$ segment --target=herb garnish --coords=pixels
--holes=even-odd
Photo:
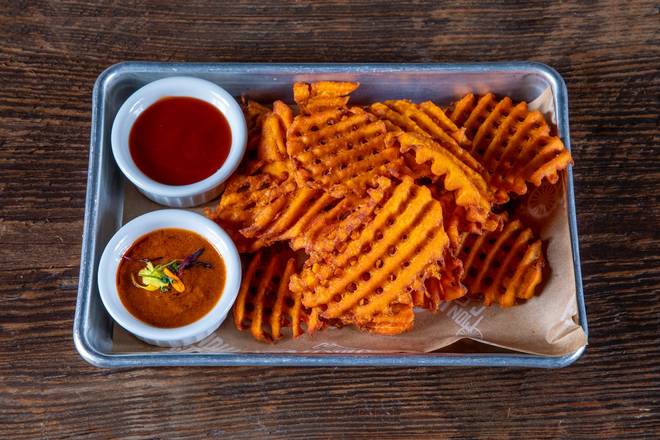
[[[205,248],[201,248],[182,260],[174,259],[165,264],[153,265],[153,261],[161,258],[150,259],[146,258],[142,259],[134,259],[126,256],[122,257],[131,261],[143,261],[147,266],[138,272],[138,276],[141,277],[142,284],[138,283],[132,273],[131,278],[133,283],[136,287],[150,291],[160,290],[162,292],[168,292],[172,286],[178,292],[185,292],[185,287],[180,278],[184,270],[196,266],[201,266],[205,268],[213,268],[212,264],[208,262],[203,262],[197,261],[203,252]]]
[[[202,266],[206,268],[212,268],[211,264],[207,262],[203,262],[197,261],[199,257],[203,254],[205,248],[200,248],[192,254],[185,258],[179,266],[177,272],[180,276],[183,272],[183,270],[194,265],[198,265]]]

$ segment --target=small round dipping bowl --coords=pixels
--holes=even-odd
[[[154,81],[140,88],[127,99],[120,108],[114,120],[111,135],[112,151],[116,162],[123,173],[146,197],[159,204],[171,207],[190,207],[203,204],[219,195],[227,178],[236,170],[245,152],[247,139],[247,130],[245,118],[239,104],[227,91],[212,82],[192,77],[169,77]],[[152,179],[143,173],[134,162],[129,149],[129,137],[133,125],[142,112],[163,97],[191,97],[207,102],[216,107],[225,117],[231,130],[232,140],[227,158],[220,168],[212,175],[195,183],[180,186],[163,184]]]
[[[165,209],[148,213],[134,219],[118,230],[108,243],[101,257],[98,272],[98,287],[103,304],[116,323],[140,339],[152,345],[171,347],[190,345],[208,336],[220,326],[227,316],[238,294],[241,282],[241,261],[236,247],[226,232],[214,222],[196,213],[174,209]],[[223,258],[226,270],[226,278],[222,293],[216,305],[205,315],[196,321],[184,326],[173,328],[161,328],[150,325],[138,319],[129,312],[122,302],[117,289],[117,271],[123,256],[136,240],[148,233],[162,228],[177,228],[190,230],[200,235],[212,245]]]

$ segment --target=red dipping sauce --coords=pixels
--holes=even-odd
[[[148,177],[160,183],[170,185],[186,185],[201,181],[215,173],[227,159],[232,139],[230,126],[222,112],[208,102],[190,97],[165,97],[157,101],[142,112],[133,124],[129,137],[129,149],[133,160],[139,169]]]

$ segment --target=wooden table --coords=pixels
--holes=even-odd
[[[657,2],[599,2],[592,5],[549,4],[545,1],[503,4],[488,1],[436,4],[423,2],[370,4],[363,1],[328,4],[281,4],[237,0],[223,4],[200,1],[176,8],[173,2],[114,2],[110,5],[75,1],[8,1],[0,9],[0,438],[266,437],[387,437],[542,438],[658,438],[660,434],[660,299],[659,217],[660,151],[658,147],[659,27]],[[590,335],[588,351],[574,366],[560,370],[457,368],[193,368],[101,370],[84,363],[72,345],[72,323],[77,290],[87,172],[92,84],[106,66],[122,60],[324,62],[441,62],[515,60],[537,60],[555,67],[568,83],[578,218]]]

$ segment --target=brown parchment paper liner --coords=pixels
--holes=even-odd
[[[578,324],[575,281],[565,194],[565,175],[555,186],[546,185],[531,189],[517,208],[516,213],[529,225],[536,228],[547,245],[546,255],[551,269],[541,293],[524,304],[505,309],[496,306],[486,307],[472,300],[460,300],[442,304],[437,314],[422,310],[416,314],[413,331],[395,336],[381,336],[364,333],[351,328],[329,329],[294,339],[289,338],[274,344],[266,344],[255,341],[249,333],[236,330],[230,315],[215,333],[198,343],[182,348],[164,348],[151,346],[140,341],[116,324],[113,330],[113,352],[120,353],[151,352],[186,352],[219,353],[251,352],[268,353],[386,353],[399,352],[420,353],[436,351],[464,337],[488,344],[517,351],[542,355],[558,356],[572,353],[587,343],[586,335]],[[141,214],[164,208],[149,201],[127,182],[125,186],[124,223]],[[555,122],[553,94],[549,88],[529,105],[531,109],[538,109]],[[203,207],[193,209],[202,213]],[[216,200],[207,206],[215,206]]]

